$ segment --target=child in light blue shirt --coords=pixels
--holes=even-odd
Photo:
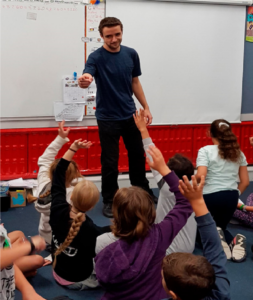
[[[197,168],[201,166],[207,167],[206,182],[204,187],[203,194],[208,194],[226,190],[238,190],[240,194],[237,181],[238,179],[239,170],[241,166],[247,166],[246,156],[241,152],[241,156],[238,162],[235,162],[221,158],[219,154],[219,150],[218,145],[210,145],[204,147],[199,150],[197,160]]]
[[[199,181],[203,174],[205,177],[205,184],[203,194],[207,207],[214,219],[218,228],[222,243],[227,259],[231,259],[238,262],[243,261],[246,257],[246,238],[239,234],[234,238],[227,229],[227,225],[231,219],[237,207],[239,194],[243,193],[249,184],[249,180],[247,168],[247,162],[245,156],[241,151],[235,135],[232,131],[230,123],[222,119],[217,119],[211,124],[210,131],[210,135],[214,145],[202,147],[199,151],[197,161],[197,172],[196,176]],[[239,185],[237,182],[239,175]]]

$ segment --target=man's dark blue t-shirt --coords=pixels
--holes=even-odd
[[[94,76],[97,87],[96,108],[96,116],[98,120],[124,120],[130,118],[135,113],[136,109],[134,101],[132,97],[133,93],[132,88],[132,78],[137,77],[141,75],[140,62],[137,52],[133,49],[125,46],[121,46],[120,51],[115,53],[107,51],[104,47],[102,47],[90,54],[86,63],[83,73],[88,73]]]

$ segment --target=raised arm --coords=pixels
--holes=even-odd
[[[71,161],[75,153],[80,149],[91,148],[89,147],[93,144],[91,142],[87,142],[86,140],[83,141],[81,139],[74,141],[74,142],[66,152],[63,157],[59,162],[54,173],[53,177],[51,193],[52,193],[52,201],[51,212],[54,208],[54,207],[64,203],[68,205],[67,201],[66,200],[66,185],[65,187],[66,172]]]
[[[217,231],[215,222],[212,217],[208,211],[202,195],[203,188],[204,184],[204,176],[201,177],[200,185],[197,184],[196,176],[192,176],[192,186],[187,177],[183,176],[184,182],[181,179],[179,188],[181,193],[188,199],[191,204],[196,216],[196,220],[198,228],[200,234],[203,247],[203,251],[204,255],[211,265],[212,265],[215,272],[216,279],[214,288],[213,288],[211,297],[206,298],[214,300],[223,299],[230,299],[230,283],[228,279],[227,272],[225,266],[227,259],[221,245],[220,238]]]
[[[38,162],[39,169],[38,178],[38,193],[40,193],[42,188],[44,187],[44,182],[49,180],[49,169],[51,165],[59,151],[65,143],[69,142],[68,136],[70,129],[71,128],[64,129],[65,120],[59,123],[58,134],[58,136],[51,143],[46,149],[43,154],[39,157]]]
[[[135,123],[141,134],[144,148],[146,155],[150,160],[151,162],[152,160],[152,158],[147,151],[150,145],[151,146],[155,146],[150,137],[147,127],[145,119],[144,110],[142,109],[140,109],[138,113],[138,111],[133,115]],[[151,170],[155,179],[157,183],[159,188],[160,188],[159,182],[161,181],[163,177],[162,176],[160,173],[152,168],[151,169]]]
[[[158,226],[161,234],[161,239],[160,246],[161,250],[166,250],[172,242],[175,237],[182,228],[186,223],[189,217],[193,213],[192,208],[190,204],[187,200],[179,191],[178,184],[179,186],[179,180],[175,173],[171,171],[165,162],[161,152],[155,147],[151,147],[146,151],[152,156],[153,162],[151,162],[149,158],[147,158],[148,164],[162,175],[164,179],[170,187],[170,191],[174,194],[176,199],[176,203],[173,209],[167,214],[162,222],[155,226]]]

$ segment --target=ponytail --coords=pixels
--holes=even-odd
[[[71,243],[78,233],[83,222],[82,219],[83,215],[84,214],[79,212],[76,216],[72,223],[72,224],[69,230],[67,238],[65,240],[59,247],[56,251],[54,255],[53,269],[54,268],[55,268],[57,261],[57,256],[67,248]]]
[[[217,139],[219,143],[218,147],[219,151],[219,154],[222,159],[229,160],[236,163],[239,162],[239,161],[241,157],[241,153],[239,144],[238,144],[236,135],[232,132],[231,126],[229,122],[223,119],[219,119],[214,121],[211,125],[210,130],[211,137]]]

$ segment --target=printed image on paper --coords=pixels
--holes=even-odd
[[[70,76],[65,76],[65,77],[63,80],[63,102],[66,103],[85,103],[85,101],[87,93],[87,89],[83,89],[79,87],[78,82],[78,80],[76,80],[70,79]]]

